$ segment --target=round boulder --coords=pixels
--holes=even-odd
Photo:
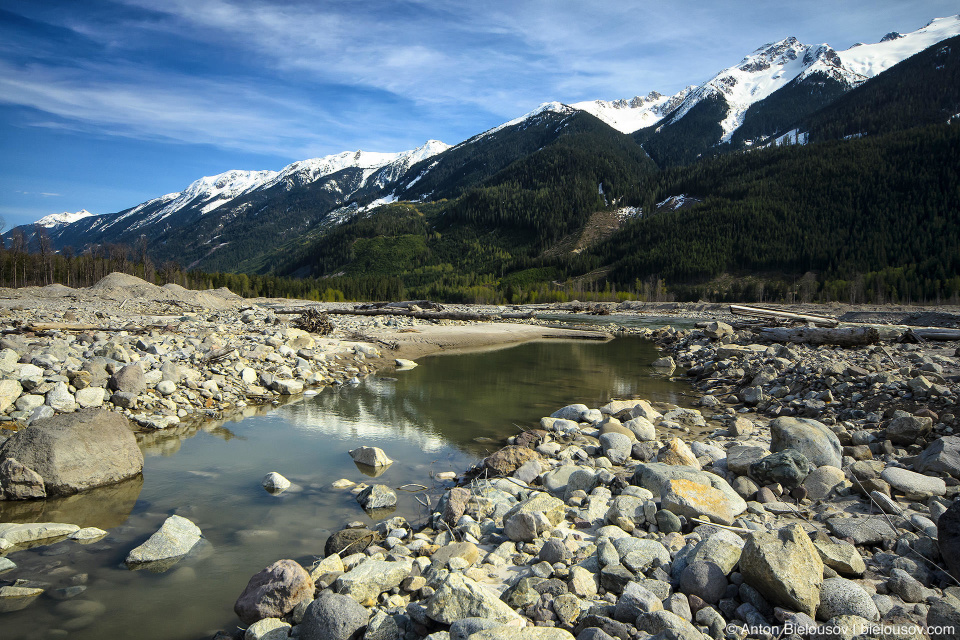
[[[312,600],[315,587],[312,579],[306,570],[293,560],[284,559],[273,563],[253,576],[235,604],[234,610],[243,623],[248,625],[265,618],[281,618],[295,608],[299,603]]]
[[[307,608],[299,628],[301,640],[357,640],[363,636],[363,631],[369,620],[369,612],[352,597],[330,593],[324,593],[321,597],[313,601]]]
[[[680,578],[680,591],[689,595],[696,595],[706,602],[715,605],[724,595],[728,585],[727,578],[722,569],[715,563],[706,561],[697,561],[688,565],[682,572]]]
[[[771,442],[771,451],[775,453],[788,449],[793,449],[801,453],[816,467],[827,465],[835,467],[842,467],[842,448],[838,438],[827,426],[815,420],[804,418],[780,417],[770,422]]]
[[[819,604],[816,611],[817,617],[822,620],[828,620],[836,616],[847,615],[855,615],[874,622],[879,621],[880,615],[875,604],[866,590],[854,581],[838,577],[825,579],[821,588]]]

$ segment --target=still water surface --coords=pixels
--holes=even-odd
[[[46,583],[51,593],[82,582],[87,590],[62,602],[45,594],[21,612],[0,613],[0,638],[69,638],[77,640],[132,637],[144,640],[195,640],[238,624],[231,607],[251,576],[279,558],[292,558],[309,567],[330,533],[352,520],[370,521],[349,491],[329,487],[338,478],[400,486],[412,482],[429,485],[434,505],[443,487],[431,479],[431,472],[462,471],[498,446],[477,439],[501,440],[567,404],[580,402],[596,408],[614,398],[639,397],[689,406],[692,396],[689,385],[657,375],[648,365],[659,356],[650,341],[628,337],[605,343],[547,341],[476,353],[423,358],[418,368],[369,377],[357,386],[330,389],[268,412],[251,410],[245,419],[175,432],[157,432],[144,438],[144,478],[67,499],[0,505],[0,521],[57,521],[108,529],[109,536],[87,546],[69,541],[8,554],[19,567],[0,576],[0,581],[21,578]],[[204,532],[204,545],[166,572],[129,571],[122,562],[126,555],[175,513],[192,519]],[[346,452],[360,445],[380,446],[395,462],[379,478],[366,477]],[[294,488],[276,497],[259,487],[262,477],[275,470],[294,482]],[[402,492],[395,513],[415,523],[426,515],[412,494]]]

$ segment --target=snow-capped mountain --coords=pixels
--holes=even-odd
[[[744,117],[750,107],[795,82],[800,82],[817,74],[841,83],[849,90],[903,60],[944,39],[960,34],[960,16],[934,19],[924,27],[907,35],[889,34],[876,44],[859,44],[839,53],[826,44],[806,45],[791,37],[760,47],[737,64],[722,71],[690,93],[661,126],[669,126],[678,123],[696,106],[707,99],[720,98],[726,103],[726,114],[720,123],[723,133],[719,142],[727,142],[744,121]]]
[[[95,215],[84,209],[76,213],[64,212],[56,214],[50,214],[36,221],[34,224],[47,228],[51,228],[72,223],[77,221]]]
[[[337,187],[343,197],[347,197],[364,187],[381,187],[397,178],[413,164],[446,150],[450,146],[436,140],[429,140],[422,146],[412,150],[396,153],[365,152],[361,150],[294,162],[279,171],[262,170],[256,171],[231,170],[214,176],[201,177],[182,191],[164,195],[98,221],[97,228],[102,231],[110,227],[121,226],[128,231],[134,231],[161,222],[174,215],[188,210],[202,216],[221,208],[244,196],[276,188],[286,191],[299,187],[303,187],[348,169],[361,169],[362,175],[345,191]]]
[[[688,94],[698,87],[692,85],[671,96],[665,96],[653,90],[644,97],[637,96],[629,100],[621,99],[610,101],[597,100],[574,103],[571,106],[582,111],[592,114],[615,129],[623,133],[632,133],[637,130],[655,124],[681,104]]]

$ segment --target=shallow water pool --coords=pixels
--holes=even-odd
[[[105,528],[109,536],[86,546],[69,540],[7,554],[18,568],[0,575],[0,580],[27,579],[49,590],[21,611],[0,613],[0,638],[37,638],[175,640],[209,637],[218,629],[239,626],[231,607],[251,576],[277,559],[292,558],[307,566],[319,555],[330,532],[353,520],[370,521],[349,490],[335,490],[329,485],[339,478],[399,486],[409,483],[428,485],[433,505],[443,488],[431,475],[441,471],[462,471],[499,446],[493,442],[538,424],[539,418],[575,401],[597,408],[612,398],[638,397],[688,406],[694,395],[688,383],[659,375],[648,365],[659,356],[651,342],[629,336],[604,343],[547,341],[482,352],[422,358],[418,368],[370,376],[359,385],[328,389],[273,410],[248,408],[248,418],[144,435],[141,444],[146,460],[142,479],[60,500],[0,504],[0,521],[53,521]],[[154,532],[171,513],[188,517],[201,528],[206,541],[166,572],[131,571],[122,563],[127,553]],[[354,463],[346,451],[362,445],[380,446],[395,462],[378,478],[367,477]],[[410,493],[399,491],[400,502],[395,512],[413,522],[425,520],[425,511]],[[275,470],[295,483],[287,492],[274,497],[259,487],[262,477]]]

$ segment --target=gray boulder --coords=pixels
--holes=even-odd
[[[637,582],[630,582],[618,599],[613,617],[618,621],[631,623],[635,621],[639,615],[663,609],[663,604],[657,596]]]
[[[139,363],[134,363],[123,367],[116,372],[110,379],[109,383],[111,390],[139,394],[146,391],[146,382],[143,370]]]
[[[410,561],[383,561],[368,559],[338,578],[335,584],[335,588],[339,594],[350,596],[359,602],[378,597],[382,593],[400,585],[403,580],[410,575],[412,566]]]
[[[655,427],[648,419],[641,417],[637,417],[623,423],[623,426],[631,431],[639,441],[652,441],[656,439],[656,434]]]
[[[46,492],[43,480],[39,474],[22,464],[14,458],[8,458],[0,462],[0,497],[7,500],[37,499],[46,497]]]
[[[168,517],[159,530],[152,535],[146,542],[132,550],[128,555],[125,562],[129,567],[134,568],[153,563],[164,563],[163,569],[169,568],[174,562],[188,553],[202,540],[201,530],[191,520],[175,515]]]
[[[745,583],[755,588],[772,603],[796,611],[800,611],[812,616],[820,602],[820,589],[823,579],[823,563],[816,549],[801,526],[793,524],[774,531],[752,532],[747,538],[740,560],[740,569]]]
[[[887,438],[891,440],[894,444],[907,445],[914,444],[919,439],[928,434],[932,430],[933,422],[930,417],[922,416],[913,416],[907,415],[894,418],[887,423],[885,428]]]
[[[897,531],[882,517],[842,518],[828,518],[827,525],[831,532],[839,538],[851,538],[856,545],[865,545],[878,544],[886,538],[896,539],[898,535]]]
[[[944,495],[946,491],[946,485],[943,479],[925,475],[897,467],[887,467],[881,474],[881,479],[885,480],[893,488],[905,494],[908,499],[925,500],[931,497]]]
[[[797,488],[815,468],[799,450],[791,449],[785,449],[779,452],[771,454],[754,463],[750,467],[750,475],[758,481],[760,485],[774,484],[778,483],[789,489]]]
[[[943,436],[930,444],[916,459],[913,466],[919,473],[945,473],[955,477],[960,477],[960,436]]]
[[[731,572],[739,561],[745,542],[741,537],[727,530],[721,529],[700,541],[686,557],[689,563],[700,561],[709,561],[717,564],[725,576]]]
[[[712,473],[699,470],[689,466],[675,465],[670,465],[658,462],[637,464],[630,483],[650,490],[656,496],[662,496],[670,490],[669,481],[675,479],[684,479],[695,483],[709,486],[723,493],[734,518],[747,510],[747,504],[724,479]]]
[[[818,618],[822,620],[828,620],[834,617],[844,615],[855,615],[874,622],[879,621],[880,615],[876,606],[871,597],[863,587],[853,581],[838,577],[824,580],[821,588],[819,605],[816,613]]]
[[[503,626],[499,622],[482,618],[473,617],[475,618],[466,618],[456,621],[449,628],[450,640],[465,640],[473,634],[483,630]]]
[[[804,418],[780,417],[770,422],[771,442],[771,451],[775,453],[788,449],[794,449],[801,453],[816,467],[827,465],[835,467],[842,467],[842,447],[836,434],[823,424],[815,420]]]
[[[127,420],[123,415],[105,410],[84,410],[76,413],[58,415],[48,419],[35,421],[29,429],[21,429],[0,446],[0,461],[13,458],[42,477],[48,496],[69,495],[103,485],[114,484],[142,473],[143,457]]]
[[[652,635],[662,634],[667,637],[673,636],[682,640],[702,640],[703,636],[691,623],[671,612],[664,610],[660,610],[638,616],[635,627]]]
[[[519,615],[498,597],[497,593],[467,577],[452,572],[429,598],[425,603],[427,617],[443,624],[450,624],[457,620],[470,617],[480,617],[496,620],[504,623],[520,619]]]
[[[570,420],[578,422],[580,421],[582,415],[590,409],[585,404],[571,404],[555,411],[550,417],[559,419]]]
[[[360,640],[369,619],[369,612],[356,601],[347,596],[325,592],[308,606],[299,628],[301,640]]]
[[[630,459],[631,453],[632,443],[629,437],[621,433],[610,432],[600,435],[599,440],[604,454],[609,460],[615,464],[621,464]]]
[[[687,565],[680,575],[680,591],[686,594],[697,596],[709,604],[716,604],[725,594],[728,583],[726,576],[721,568],[716,563],[705,561],[696,561]]]
[[[378,485],[372,485],[363,490],[356,498],[363,508],[368,511],[383,508],[392,507],[397,504],[397,496],[394,490],[388,486],[376,484]]]

